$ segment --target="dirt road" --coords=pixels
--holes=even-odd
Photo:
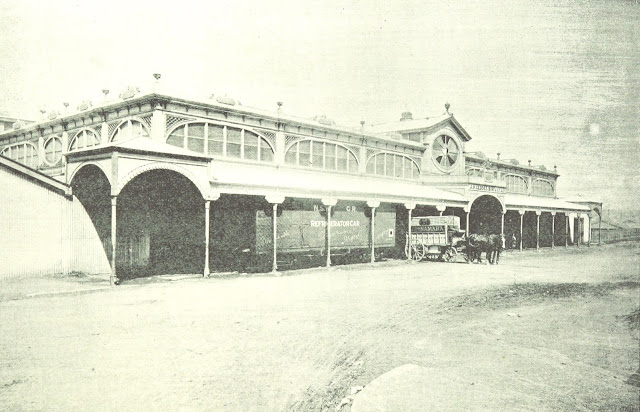
[[[505,254],[500,266],[435,263],[405,263],[305,271],[278,277],[268,276],[198,279],[140,284],[127,283],[114,289],[76,296],[58,296],[0,302],[0,404],[3,410],[217,410],[225,411],[334,410],[353,386],[366,386],[353,408],[385,406],[384,402],[406,402],[411,410],[635,410],[640,389],[632,378],[640,363],[638,318],[640,283],[640,246],[636,243],[587,248]],[[376,378],[407,363],[429,371],[413,382],[393,381],[370,385]],[[414,404],[427,400],[432,407]]]

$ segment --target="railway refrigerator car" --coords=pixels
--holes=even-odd
[[[246,198],[236,199],[228,195],[226,199],[220,199],[214,214],[214,219],[221,223],[213,237],[227,240],[224,244],[218,243],[213,249],[214,265],[231,269],[247,271],[263,270],[271,264],[273,235],[273,213],[271,205],[258,201],[252,202]],[[291,269],[323,265],[326,254],[327,210],[319,200],[288,199],[278,208],[277,225],[277,241],[278,267],[282,269]],[[331,252],[332,264],[344,264],[370,261],[371,249],[371,210],[365,202],[349,201],[340,201],[332,208],[331,219]],[[396,210],[394,206],[384,204],[376,209],[374,224],[374,242],[377,259],[397,256],[396,239],[397,227]]]

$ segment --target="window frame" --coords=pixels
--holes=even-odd
[[[372,175],[396,179],[409,180],[419,180],[421,175],[421,169],[417,162],[409,156],[399,153],[382,151],[375,153],[368,158],[365,170],[367,174]],[[401,177],[396,176],[396,170],[398,170],[398,162],[400,158],[402,174]],[[411,166],[409,176],[407,176],[407,160]],[[388,156],[392,156],[392,161],[388,160]],[[377,173],[380,168],[383,173]],[[390,163],[392,166],[388,171]]]
[[[166,134],[165,139],[165,143],[175,147],[179,147],[185,150],[215,158],[221,158],[238,160],[263,164],[268,163],[273,163],[275,158],[275,148],[264,135],[252,129],[243,127],[239,125],[226,124],[200,120],[182,122],[172,127]],[[203,151],[196,151],[189,148],[188,143],[190,138],[196,138],[195,136],[190,137],[189,132],[190,125],[204,125],[203,147]],[[250,147],[257,147],[257,158],[245,159],[245,133],[249,133],[257,136],[257,146]],[[172,136],[178,129],[182,129],[182,145],[178,146],[169,142]],[[222,140],[214,139],[209,139],[209,131],[211,127],[222,129]],[[210,140],[221,143],[222,149],[222,153],[209,153],[209,146]],[[239,142],[229,142],[229,128],[240,131]],[[240,156],[230,156],[228,144],[240,145]],[[270,152],[269,160],[262,160],[266,151]]]
[[[350,149],[346,146],[336,142],[317,139],[306,138],[302,138],[294,141],[287,146],[284,155],[284,164],[291,166],[309,169],[343,173],[358,173],[359,169],[359,163],[358,156]],[[301,165],[301,156],[300,144],[308,144],[309,148],[309,152],[302,152],[303,156],[308,156],[309,162]],[[345,169],[340,169],[340,160],[345,162]],[[343,158],[339,157],[340,149],[343,149],[342,153],[347,155]],[[322,161],[319,167],[316,161],[320,159],[320,155]],[[332,159],[330,166],[327,162],[327,158]],[[295,162],[287,159],[295,159]],[[330,153],[329,157],[326,153]]]
[[[2,155],[23,165],[34,169],[38,168],[42,164],[42,160],[37,146],[33,143],[29,141],[23,141],[6,146],[0,151],[0,155]],[[16,148],[20,146],[23,148],[22,159],[18,159],[14,158],[11,154],[7,156],[7,152],[11,153]],[[32,155],[28,158],[35,158],[36,162],[33,166],[26,163],[27,155],[26,147],[30,147],[33,151],[30,153],[35,153],[35,156]]]

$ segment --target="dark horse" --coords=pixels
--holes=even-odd
[[[505,248],[505,239],[504,235],[493,234],[489,235],[471,234],[467,239],[467,244],[466,251],[468,259],[470,263],[476,260],[480,263],[482,263],[481,256],[485,251],[488,264],[498,264],[501,251]]]

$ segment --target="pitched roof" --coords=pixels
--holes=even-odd
[[[370,133],[378,134],[394,132],[429,131],[449,122],[466,141],[471,140],[471,137],[455,118],[452,114],[445,113],[445,114],[439,116],[406,120],[402,120],[394,122],[375,125],[371,125],[366,128]]]

